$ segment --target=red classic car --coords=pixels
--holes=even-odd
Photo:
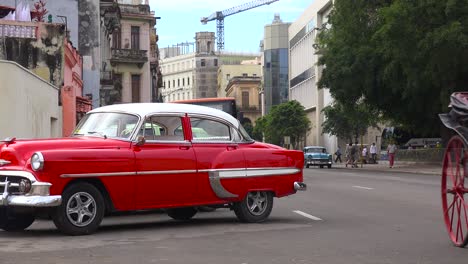
[[[273,197],[283,197],[305,189],[302,173],[304,159],[302,151],[289,150],[273,145],[253,141],[237,120],[225,112],[210,108],[195,105],[154,103],[107,105],[90,111],[79,124],[70,138],[21,140],[13,138],[4,139],[0,147],[0,188],[3,192],[0,197],[0,228],[6,231],[18,231],[29,227],[37,216],[50,216],[59,230],[68,235],[82,235],[96,232],[104,216],[115,212],[158,209],[162,208],[174,219],[187,220],[194,216],[199,206],[230,207],[241,222],[262,222],[269,216],[273,205]]]

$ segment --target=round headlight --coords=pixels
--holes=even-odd
[[[39,152],[35,152],[31,157],[31,166],[34,171],[42,170],[44,165],[44,160],[43,155]]]

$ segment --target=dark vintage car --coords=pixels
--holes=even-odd
[[[188,220],[197,213],[197,208],[205,206],[231,208],[241,222],[262,222],[268,217],[273,207],[273,198],[287,196],[306,189],[303,179],[303,156],[301,151],[288,150],[281,147],[252,140],[237,119],[226,113],[212,108],[184,104],[142,103],[105,106],[92,110],[79,123],[72,136],[68,138],[26,140],[10,138],[0,141],[0,228],[6,231],[18,231],[29,227],[38,216],[50,216],[59,230],[68,235],[90,234],[97,230],[104,216],[115,212],[163,209],[171,217],[177,220]]]
[[[311,166],[318,166],[322,169],[325,165],[329,168],[333,167],[332,166],[332,155],[327,153],[326,149],[324,147],[318,146],[308,146],[303,149],[304,155],[304,161],[305,159],[304,165],[308,168]]]

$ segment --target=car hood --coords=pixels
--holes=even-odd
[[[9,164],[5,164],[2,166],[14,167],[16,166],[23,167],[34,152],[51,150],[94,149],[127,148],[131,147],[131,142],[127,141],[111,139],[107,138],[107,139],[99,137],[72,137],[68,138],[40,139],[24,139],[12,140],[8,142],[1,142],[0,147],[0,160],[10,162]]]

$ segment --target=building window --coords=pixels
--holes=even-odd
[[[178,87],[180,87],[180,79],[178,79],[177,82]]]
[[[140,27],[136,26],[132,26],[131,29],[131,49],[135,50],[139,50],[140,48]]]
[[[186,79],[182,78],[182,86],[185,86],[185,80]]]
[[[201,65],[201,67],[205,67],[206,65],[205,59],[201,59],[200,63]]]
[[[171,84],[170,80],[166,83],[168,83],[168,86],[165,88],[171,88]]]
[[[247,91],[242,91],[242,107],[244,108],[248,108],[249,106],[249,92]]]
[[[230,74],[226,74],[226,80],[229,80],[230,78]]]
[[[120,29],[115,29],[112,35],[112,48],[117,49],[121,49],[121,34]]]
[[[243,73],[242,76],[244,77],[248,77],[248,74],[247,73]]]
[[[175,80],[173,80],[173,87],[175,87]]]
[[[140,102],[140,75],[133,75],[131,76],[132,84],[132,102],[137,103],[135,102]]]
[[[189,87],[190,83],[190,77],[187,77],[187,84]]]
[[[257,77],[257,74],[253,74],[253,77]]]
[[[218,65],[218,59],[214,59],[214,66],[217,67]]]

